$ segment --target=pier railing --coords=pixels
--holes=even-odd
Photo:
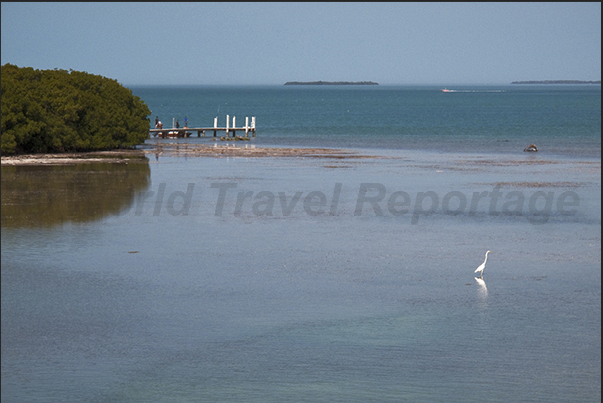
[[[189,137],[195,132],[197,133],[197,137],[205,137],[207,131],[210,133],[213,131],[213,137],[217,138],[218,132],[225,132],[225,136],[221,136],[220,138],[225,140],[236,139],[249,139],[249,133],[251,133],[254,138],[256,134],[256,120],[255,116],[251,117],[251,123],[248,116],[245,119],[245,125],[241,127],[236,127],[236,117],[232,116],[232,126],[230,126],[230,119],[229,115],[226,115],[226,125],[223,127],[218,127],[218,117],[214,118],[214,127],[205,127],[159,128],[149,129],[149,134],[155,137],[167,138],[172,137]],[[237,131],[244,132],[245,136],[243,137],[236,135]]]

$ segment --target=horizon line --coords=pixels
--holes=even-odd
[[[163,84],[153,83],[130,83],[120,82],[123,86],[144,87],[211,87],[222,86],[220,87],[262,86],[285,87],[337,87],[338,85],[330,85],[326,86],[314,85],[301,85],[289,86],[282,83],[231,83],[227,84],[221,83],[196,83],[192,84],[180,83],[167,83]],[[339,85],[342,87],[366,87],[403,86],[441,86],[445,87],[456,86],[477,86],[500,85],[517,86],[517,82],[523,83],[527,81],[515,81],[511,82],[498,82],[464,83],[385,83],[377,85]],[[588,80],[528,80],[534,82],[533,85],[556,85],[558,84],[540,84],[535,81],[584,81],[584,83],[567,84],[559,83],[558,85],[577,85],[584,86],[584,85],[593,86],[600,85],[600,80],[593,80],[589,83]]]

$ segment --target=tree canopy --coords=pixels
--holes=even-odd
[[[38,70],[28,67],[21,68],[10,64],[6,64],[1,67],[1,152],[5,154],[81,151],[102,150],[131,147],[143,143],[148,136],[150,110],[143,100],[132,94],[131,90],[119,84],[116,80],[84,72],[60,70]]]

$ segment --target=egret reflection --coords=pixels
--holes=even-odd
[[[485,282],[483,278],[481,277],[474,277],[474,278],[477,283],[479,287],[479,292],[482,297],[487,297],[488,293],[487,287]]]

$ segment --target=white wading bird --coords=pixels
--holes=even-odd
[[[485,259],[483,263],[474,271],[475,273],[480,272],[480,278],[484,277],[483,276],[483,273],[486,263],[488,257],[488,253],[492,253],[492,252],[488,250],[485,254]]]

